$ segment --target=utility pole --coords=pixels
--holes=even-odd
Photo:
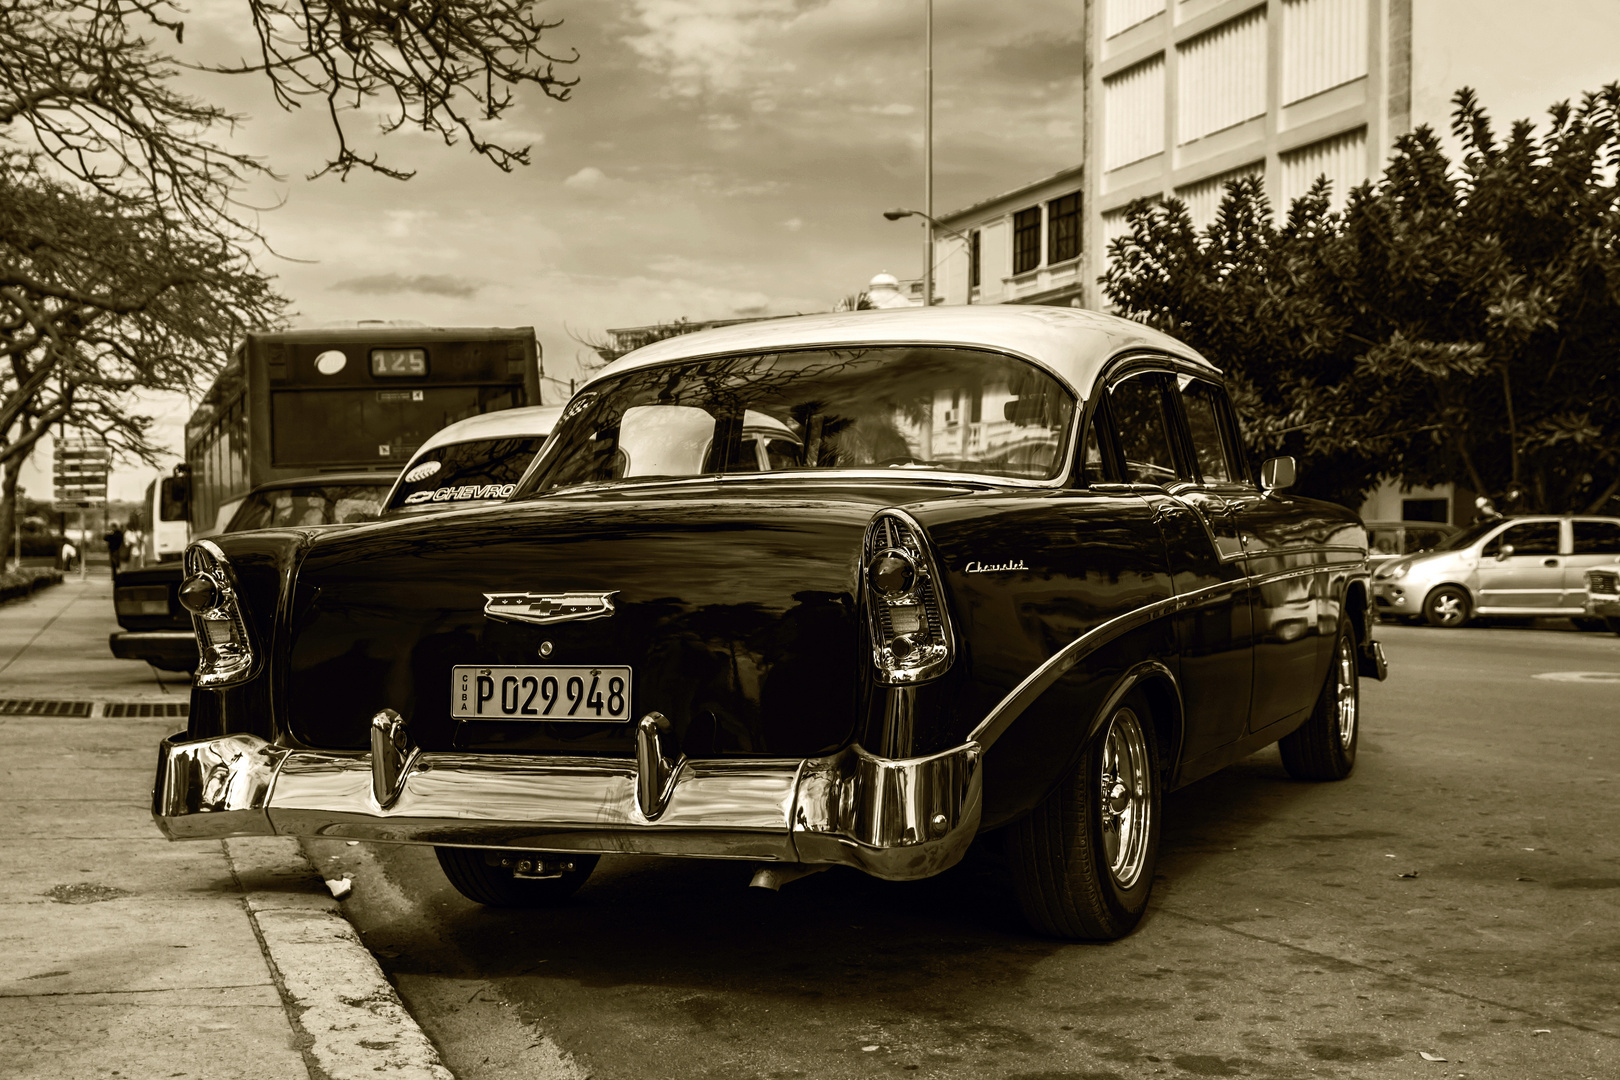
[[[933,0],[925,0],[925,94],[924,123],[924,207],[925,227],[923,301],[924,307],[931,307],[934,301],[933,166]]]

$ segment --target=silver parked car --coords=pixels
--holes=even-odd
[[[1446,539],[1431,551],[1390,561],[1377,569],[1374,576],[1375,609],[1384,617],[1420,618],[1435,626],[1458,627],[1477,616],[1522,617],[1567,616],[1587,627],[1586,569],[1620,558],[1620,518],[1561,515],[1543,515],[1490,520],[1476,524]]]

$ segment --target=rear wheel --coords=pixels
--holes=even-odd
[[[1584,632],[1602,632],[1608,629],[1607,619],[1592,617],[1573,617],[1571,620],[1577,630]]]
[[[1112,940],[1128,934],[1142,918],[1151,890],[1159,839],[1161,791],[1155,735],[1147,700],[1139,691],[1132,691],[1118,704],[1069,777],[1037,809],[1009,830],[1009,853],[1015,890],[1025,918],[1038,931],[1065,938]]]
[[[435,851],[442,869],[452,885],[467,898],[485,906],[531,908],[552,906],[572,895],[589,877],[598,861],[598,856],[482,849],[436,847]],[[566,866],[558,877],[536,878],[517,877],[514,872],[529,873],[542,861]]]
[[[1620,617],[1605,617],[1604,621],[1608,629],[1616,634],[1620,634]]]
[[[1471,602],[1467,591],[1456,585],[1442,585],[1431,591],[1424,602],[1424,616],[1429,625],[1450,628],[1461,627],[1469,621],[1471,610]]]
[[[1279,741],[1279,748],[1284,766],[1295,779],[1309,781],[1330,781],[1344,779],[1353,770],[1359,733],[1359,678],[1354,634],[1343,618],[1327,676],[1312,713],[1300,727]]]

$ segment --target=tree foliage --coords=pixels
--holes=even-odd
[[[1352,190],[1343,212],[1335,212],[1322,179],[1276,223],[1258,178],[1230,181],[1213,225],[1195,231],[1181,202],[1137,203],[1127,211],[1131,232],[1113,243],[1103,291],[1123,313],[1177,335],[1227,370],[1252,443],[1264,454],[1291,453],[1302,460],[1302,488],[1353,505],[1385,475],[1414,485],[1456,482],[1493,497],[1503,510],[1592,511],[1620,492],[1620,129],[1620,83],[1552,108],[1544,132],[1521,120],[1501,140],[1471,90],[1458,91],[1451,130],[1464,149],[1460,163],[1449,160],[1433,130],[1422,127],[1400,138],[1380,179]]]
[[[376,121],[380,136],[408,126],[469,147],[504,171],[529,162],[529,149],[492,134],[524,84],[560,101],[574,84],[556,71],[578,57],[546,52],[541,39],[560,24],[537,17],[534,0],[240,0],[258,45],[253,55],[218,64],[184,58],[184,8],[171,0],[8,0],[0,6],[0,536],[9,530],[19,468],[48,426],[59,421],[100,432],[125,454],[153,460],[149,420],[130,401],[133,390],[190,390],[205,385],[244,331],[275,324],[286,306],[254,259],[264,249],[258,228],[235,201],[247,182],[276,176],[270,164],[230,146],[229,135],[244,118],[184,92],[179,81],[187,71],[261,78],[285,110],[318,102],[333,141],[322,173],[346,177],[356,168],[403,180],[412,174],[382,159],[355,125]]]

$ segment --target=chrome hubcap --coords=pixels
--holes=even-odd
[[[1339,738],[1342,750],[1349,751],[1355,736],[1358,707],[1358,692],[1356,662],[1353,644],[1348,638],[1342,638],[1339,644],[1337,660],[1337,724]]]
[[[1103,742],[1100,780],[1103,844],[1112,878],[1119,887],[1128,888],[1136,883],[1144,869],[1152,808],[1151,766],[1140,720],[1131,708],[1120,708],[1114,713]]]
[[[1460,599],[1456,595],[1448,593],[1437,598],[1434,603],[1434,610],[1441,622],[1448,624],[1459,621],[1462,615],[1462,607]]]

